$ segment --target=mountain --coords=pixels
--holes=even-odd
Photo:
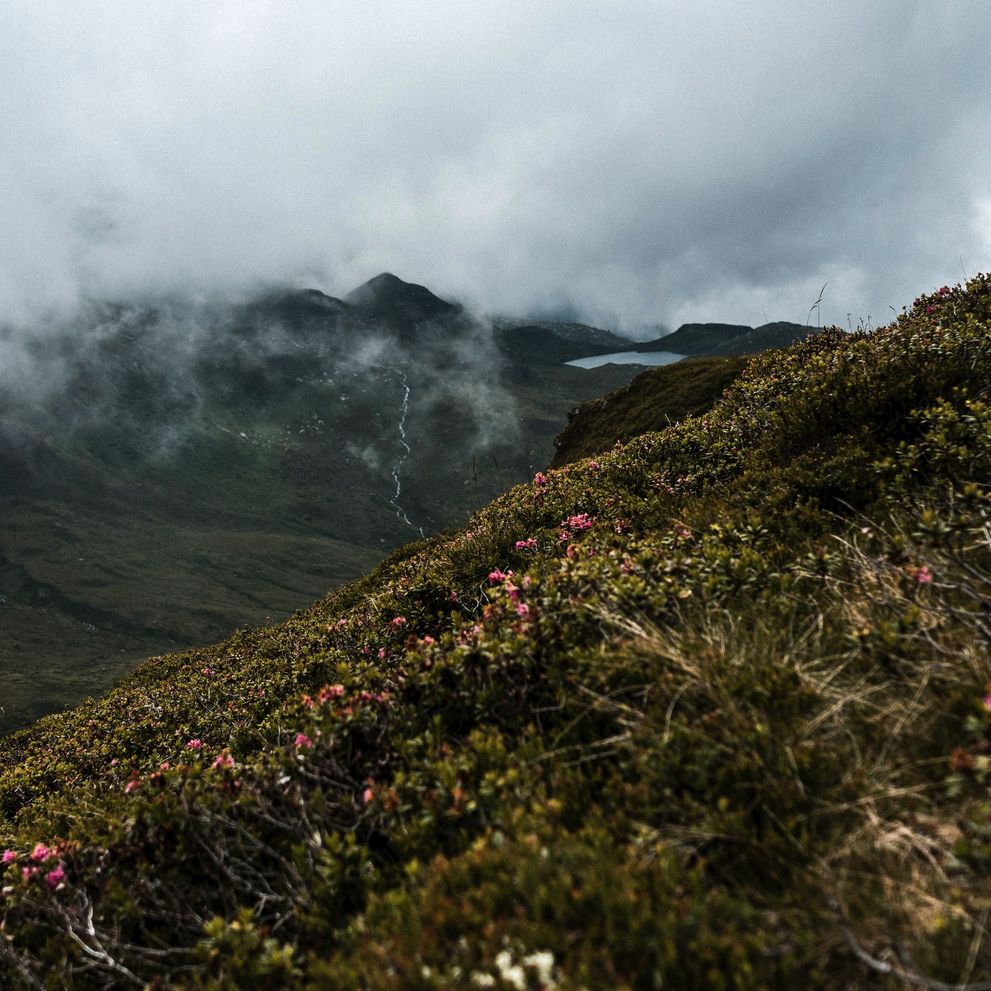
[[[643,351],[668,351],[693,356],[716,355],[734,355],[756,353],[769,348],[784,347],[801,340],[815,330],[807,326],[786,322],[773,322],[754,328],[744,325],[713,323],[695,323],[682,325],[676,331],[654,340],[637,345],[637,349]]]
[[[991,276],[921,297],[893,323],[872,333],[830,331],[754,357],[713,407],[612,451],[535,475],[483,507],[468,522],[396,550],[370,572],[277,625],[239,631],[221,644],[152,658],[104,696],[0,740],[0,973],[12,991],[37,987],[302,988],[766,988],[983,987],[991,977],[991,946],[984,937],[991,885],[988,839],[991,658],[986,608],[991,578],[987,524],[991,496]]]
[[[357,288],[346,296],[345,301],[364,317],[383,322],[402,330],[411,331],[420,323],[452,317],[460,311],[461,307],[438,297],[425,287],[405,282],[390,273],[382,273]]]
[[[273,288],[239,304],[198,304],[166,298],[89,305],[76,317],[25,340],[22,377],[0,379],[0,616],[0,734],[104,690],[146,656],[224,637],[233,629],[286,616],[332,587],[354,579],[399,545],[463,522],[472,511],[551,462],[567,410],[628,383],[637,366],[568,367],[567,360],[631,348],[630,342],[607,330],[569,321],[499,319],[490,326],[426,288],[384,272],[340,299],[315,289]],[[701,379],[685,393],[642,404],[644,413],[675,415],[702,408],[690,398],[706,391]],[[573,440],[588,422],[581,416],[566,435]],[[647,416],[636,420],[641,430],[664,422]],[[613,424],[607,446],[628,433]],[[689,381],[688,371],[665,381]]]
[[[697,416],[712,408],[726,389],[739,376],[746,364],[745,356],[689,359],[643,372],[632,380],[602,397],[587,401],[569,412],[567,426],[555,439],[556,452],[551,465],[556,468],[609,450],[618,443],[625,443],[647,432],[660,430],[688,416]]]
[[[561,334],[592,331],[538,329],[536,346],[521,350],[428,290],[383,274],[341,300],[315,290],[274,290],[236,305],[195,305],[172,299],[89,307],[70,323],[52,326],[25,343],[24,376],[0,381],[0,664],[0,733],[101,692],[150,654],[217,639],[240,627],[278,619],[367,570],[398,545],[464,521],[470,512],[548,463],[563,411],[626,380],[630,371],[582,372],[560,362],[587,352],[584,343],[562,341]]]
[[[251,308],[291,322],[316,318],[339,317],[347,313],[350,308],[344,301],[327,295],[316,289],[306,289],[287,291],[283,290],[275,291],[256,300],[251,304]]]

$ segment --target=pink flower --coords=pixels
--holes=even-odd
[[[520,540],[515,542],[515,548],[517,551],[526,550],[535,550],[537,547],[537,542],[535,538],[529,538],[525,540]]]
[[[17,853],[12,849],[6,849],[2,856],[2,861],[4,865],[10,864],[12,862],[17,858]]]
[[[511,578],[514,575],[512,569],[504,573],[501,569],[497,568],[488,574],[488,582],[495,584]]]
[[[235,762],[229,752],[225,749],[216,757],[211,766],[216,769],[219,768],[229,768],[234,766]]]
[[[373,787],[367,786],[363,793],[363,800],[367,805],[373,801],[375,794]]]
[[[130,794],[137,790],[141,787],[141,781],[137,778],[133,778],[125,785],[125,793]]]
[[[541,487],[548,485],[548,481],[545,475],[541,472],[537,472],[533,479],[534,486]]]
[[[193,751],[198,751],[202,749],[203,744],[202,740],[198,738],[195,738],[188,741],[186,745],[186,748]]]
[[[40,842],[35,845],[30,856],[33,861],[40,863],[50,858],[54,852],[45,844]]]
[[[932,583],[933,577],[931,570],[927,566],[923,565],[917,569],[915,576],[917,583],[926,584]]]
[[[170,762],[167,761],[160,763],[159,767],[161,771],[165,771],[169,770],[171,766]]]
[[[983,704],[986,710],[991,711],[991,694],[987,694],[983,700]]]
[[[593,460],[588,463],[588,467],[594,472],[599,470],[600,466],[599,462]]]
[[[525,603],[521,603],[517,605],[516,610],[518,615],[524,618],[528,617],[530,612],[530,607]]]
[[[326,703],[335,698],[343,697],[345,693],[345,687],[341,684],[336,684],[331,686],[324,686],[318,694],[318,698],[321,703]]]
[[[401,628],[407,625],[408,621],[404,616],[398,616],[391,620],[391,625],[397,628]]]
[[[386,655],[386,651],[384,647],[378,649],[378,655],[377,655],[379,659],[385,659]]]
[[[312,740],[305,733],[299,732],[295,735],[294,742],[297,749],[307,749],[312,748],[313,744]]]
[[[210,677],[215,673],[213,669],[208,666],[203,668],[201,673],[205,676]]]
[[[581,532],[589,529],[593,526],[593,521],[587,513],[582,513],[571,516],[565,521],[563,521],[561,525],[566,527],[573,532]]]
[[[49,872],[46,878],[46,883],[49,889],[54,891],[66,878],[66,873],[63,867],[59,865]]]

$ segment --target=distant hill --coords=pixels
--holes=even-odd
[[[803,339],[816,329],[790,322],[773,322],[754,328],[749,326],[717,323],[698,323],[684,324],[671,334],[637,345],[639,351],[670,351],[691,356],[753,354],[771,348],[784,347]]]
[[[274,292],[255,301],[251,305],[258,313],[267,313],[286,320],[292,321],[343,315],[350,307],[343,301],[313,289]]]
[[[827,330],[795,345],[754,356],[712,407],[593,458],[534,473],[460,523],[395,549],[365,574],[279,622],[238,630],[221,643],[154,656],[101,696],[0,739],[0,986],[4,991],[152,989],[187,991],[559,991],[668,988],[688,991],[985,990],[991,985],[991,696],[991,275],[967,284],[921,296],[890,325],[870,333]],[[235,546],[214,578],[235,588],[283,547],[282,584],[335,552],[324,540],[307,549],[291,535],[316,534],[361,502],[372,526],[387,519],[380,477],[334,459],[347,435],[297,433],[268,449],[275,471],[255,477],[232,454],[244,443],[238,431],[195,446],[156,478],[142,470],[120,480],[151,518],[141,485],[205,511],[187,581],[224,534]],[[435,429],[473,407],[412,405],[428,380],[381,356],[370,379],[335,378],[338,354],[309,347],[312,379],[278,364],[303,397],[344,394],[359,409],[340,421],[403,462],[401,411]],[[85,528],[67,524],[76,506],[35,506],[36,534],[21,535],[23,561],[86,556]],[[162,573],[166,540],[150,538],[137,548],[115,547],[89,581]],[[450,469],[463,447],[418,469],[441,477],[422,497],[452,501]],[[484,376],[473,371],[466,389],[501,435],[515,413],[480,400]],[[0,573],[27,595],[47,591],[4,553]],[[256,437],[267,421],[248,405],[221,425]],[[299,473],[309,505],[278,472]],[[430,504],[396,500],[415,520]],[[102,464],[75,446],[73,460]]]
[[[629,340],[606,330],[581,324],[545,322],[516,324],[496,323],[494,332],[497,344],[501,351],[513,360],[519,362],[535,361],[561,363],[578,358],[628,349],[630,345]]]
[[[551,466],[557,467],[610,450],[618,441],[625,442],[644,433],[661,429],[688,416],[698,415],[710,409],[747,363],[744,356],[689,359],[643,372],[628,383],[602,397],[587,401],[569,413],[567,425],[555,440],[556,452]]]
[[[441,299],[424,286],[405,282],[391,273],[382,273],[350,292],[345,298],[345,302],[356,309],[363,317],[384,322],[403,330],[410,330],[420,323],[450,317],[461,311],[459,306]]]

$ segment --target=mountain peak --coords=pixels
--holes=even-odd
[[[442,299],[422,285],[406,282],[389,272],[383,272],[358,287],[345,297],[345,301],[368,316],[378,318],[403,327],[411,327],[418,323],[439,317],[453,315],[461,308]]]

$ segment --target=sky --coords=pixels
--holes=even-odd
[[[339,296],[384,269],[495,315],[570,309],[589,321],[645,337],[653,327],[703,319],[755,324],[781,319],[805,322],[824,285],[814,322],[881,325],[919,293],[991,268],[991,6],[986,0],[750,1],[595,0],[500,0],[495,4],[432,0],[194,0],[4,0],[0,22],[0,322],[26,324],[75,307],[82,300],[170,293],[233,298],[272,284],[310,285]]]

